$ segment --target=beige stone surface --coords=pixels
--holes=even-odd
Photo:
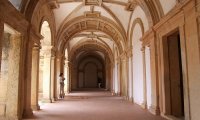
[[[65,73],[68,82],[66,86],[68,93],[73,89],[78,88],[77,75],[78,77],[77,68],[78,64],[76,59],[81,56],[89,56],[93,54],[101,56],[103,63],[105,67],[103,73],[105,77],[106,89],[111,91],[115,95],[119,95],[146,108],[146,104],[150,104],[148,108],[151,113],[169,118],[171,114],[168,106],[171,106],[168,95],[169,94],[167,81],[170,77],[167,71],[171,70],[166,67],[166,54],[164,43],[166,37],[179,30],[180,38],[180,42],[184,98],[184,116],[185,120],[199,120],[200,107],[200,97],[199,93],[200,79],[200,21],[200,0],[129,0],[131,1],[118,0],[108,1],[110,0],[91,1],[87,0],[78,2],[74,0],[52,0],[48,1],[42,0],[31,0],[29,1],[23,0],[20,7],[12,3],[14,1],[0,0],[0,68],[0,116],[5,115],[6,119],[13,120],[31,116],[32,112],[31,106],[38,109],[38,98],[45,98],[46,101],[51,102],[52,100],[56,101],[59,97],[59,84],[58,77],[61,72]],[[145,53],[142,55],[141,48],[150,47],[150,69],[151,81],[147,83],[147,67]],[[9,50],[5,50],[7,46],[5,36],[6,29],[10,31],[11,36]],[[43,49],[36,53],[33,52],[35,44]],[[49,23],[45,24],[48,31],[42,31],[42,23]],[[151,103],[147,103],[150,98]],[[150,89],[151,95],[148,95]]]

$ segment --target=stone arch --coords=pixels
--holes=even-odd
[[[100,31],[105,33],[111,37],[114,41],[118,47],[118,48],[121,54],[125,48],[126,39],[126,35],[123,32],[116,24],[112,23],[112,21],[107,18],[103,17],[92,18],[88,18],[83,16],[80,16],[70,21],[66,24],[65,24],[63,28],[66,28],[62,30],[61,29],[58,31],[64,31],[62,32],[58,32],[57,36],[58,42],[57,46],[58,51],[61,51],[63,48],[65,43],[72,38],[73,38],[74,35],[80,32],[87,30]],[[63,43],[62,40],[65,39],[65,40]]]
[[[138,19],[134,22],[133,27],[133,35],[131,39],[132,39],[131,43],[132,47],[132,55],[133,53],[132,60],[132,66],[133,82],[133,96],[135,102],[140,105],[146,104],[144,92],[144,72],[143,74],[144,69],[143,58],[143,54],[141,50],[142,48],[142,41],[140,40],[144,33],[143,32],[142,27],[139,21],[141,21]]]
[[[132,46],[133,36],[133,31],[137,23],[138,24],[139,24],[142,31],[143,36],[145,32],[144,31],[144,26],[142,21],[141,18],[136,18],[133,23],[131,29],[130,38],[129,45]]]
[[[37,1],[39,2],[34,1],[30,1],[28,4],[28,6],[34,6],[34,9],[31,9],[32,7],[28,9],[26,9],[25,13],[26,13],[31,11],[30,15],[27,15],[32,26],[32,30],[37,34],[40,35],[42,23],[45,21],[46,21],[50,24],[49,25],[51,31],[51,35],[52,41],[51,40],[52,45],[51,43],[52,46],[55,45],[55,38],[56,28],[54,16],[52,11],[49,7],[47,3],[43,1]]]
[[[80,55],[77,62],[78,62],[77,69],[78,74],[77,77],[77,82],[79,87],[87,87],[87,84],[89,84],[85,81],[89,81],[87,82],[91,83],[91,80],[87,80],[88,76],[88,71],[90,71],[89,74],[89,76],[91,76],[90,72],[95,72],[92,75],[94,79],[94,82],[92,79],[93,83],[92,81],[93,85],[93,87],[98,87],[97,85],[98,81],[98,77],[99,77],[103,80],[105,80],[106,75],[105,72],[105,62],[101,56],[97,54],[92,52],[93,53],[88,52],[90,53],[86,53],[84,54],[83,52],[83,55]],[[93,71],[86,69],[88,66],[89,65],[90,67],[92,63],[94,67],[95,65],[96,71]],[[106,81],[102,82],[105,83],[105,82]],[[83,75],[82,77],[80,76]]]
[[[42,39],[41,44],[47,46],[45,45],[51,46],[52,42],[52,34],[51,29],[49,25],[48,21],[43,21],[42,25],[41,26],[40,33],[43,37],[43,41]]]
[[[136,2],[136,4],[137,4],[142,8],[146,15],[148,19],[149,25],[150,26],[152,26],[158,22],[160,18],[153,2],[152,1],[138,0]],[[151,11],[152,9],[153,11],[154,12]]]
[[[89,50],[97,50],[103,52],[105,55],[106,56],[108,57],[110,62],[112,62],[114,59],[112,52],[112,51],[109,47],[104,45],[100,43],[97,45],[96,42],[86,41],[88,42],[84,42],[79,44],[72,48],[72,49],[69,54],[69,60],[72,61],[73,59],[77,54],[78,53],[82,50],[86,48]]]

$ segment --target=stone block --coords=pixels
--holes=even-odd
[[[6,105],[4,104],[0,104],[0,116],[4,116],[5,115],[5,111]]]

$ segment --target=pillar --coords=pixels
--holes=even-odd
[[[24,85],[23,88],[24,86],[24,90],[20,91],[20,94],[24,94],[24,101],[20,103],[23,104],[23,116],[24,118],[31,117],[33,114],[31,106],[31,79],[32,63],[32,51],[33,45],[33,41],[29,36],[29,42],[28,40],[26,44],[27,46],[26,48],[25,46],[26,52],[25,51],[21,52],[26,55],[25,60],[26,65],[25,66],[21,66],[20,65],[21,70],[23,67],[25,68],[23,69],[25,74],[26,74],[24,84],[20,83],[18,84],[23,85]],[[28,37],[27,35],[26,37]]]
[[[65,93],[67,93],[68,95],[69,91],[69,62],[66,58],[64,68],[64,70],[65,84]]]
[[[43,50],[44,55],[43,62],[44,60],[43,69],[43,101],[49,103],[53,102],[52,101],[51,96],[51,48],[53,47],[49,46],[51,47],[45,47],[44,45],[42,52]]]
[[[156,114],[154,115],[158,115],[160,114],[159,99],[159,84],[158,69],[158,56],[155,54],[157,54],[156,50],[157,52],[156,40],[156,36],[154,35],[155,33],[153,32],[152,34],[153,38],[151,39],[150,46],[150,61],[151,65],[150,63],[151,73],[151,91],[152,89],[151,93],[152,91],[151,96],[151,103],[152,101],[150,108],[149,108],[151,113]]]
[[[32,73],[31,77],[32,75],[31,82],[31,106],[33,110],[39,110],[40,108],[39,104],[38,103],[38,99],[39,83],[39,67],[40,51],[40,47],[38,46],[34,46],[32,52]]]
[[[57,97],[54,91],[56,91],[56,82],[55,69],[55,52],[56,51],[52,50],[51,57],[51,64],[50,62],[51,66],[51,69],[50,67],[51,71],[51,79],[50,77],[51,81],[51,99],[54,103],[57,99]]]
[[[2,42],[4,30],[4,24],[2,18],[1,20],[1,15],[0,18],[0,51],[2,51]],[[0,59],[2,56],[2,52],[0,52]],[[0,69],[1,67],[1,58],[0,60]]]
[[[57,100],[59,98],[60,86],[59,80],[59,76],[61,72],[61,60],[62,56],[58,55],[56,55],[56,65],[55,78],[55,86],[54,86],[55,88],[54,93]]]
[[[71,62],[69,62],[69,92],[73,91],[72,90],[72,71],[73,67]]]
[[[132,72],[132,58],[131,54],[128,58],[128,70],[129,68],[128,73],[128,81],[129,91],[128,89],[129,93],[129,101],[133,102],[133,85]]]
[[[118,60],[116,67],[116,73],[117,83],[116,81],[117,95],[120,96],[121,94],[121,81],[120,83],[121,79],[120,81],[121,75],[121,74],[120,70],[121,72],[120,68],[121,70],[120,64],[120,60]]]
[[[128,70],[127,68],[128,64],[127,66],[128,60],[126,56],[123,56],[123,58],[121,58],[121,68],[120,72],[122,72],[120,74],[122,75],[121,78],[122,90],[121,88],[122,95],[126,98],[124,99],[128,99]]]
[[[20,94],[20,85],[21,81],[20,72],[20,64],[21,52],[20,54],[21,48],[21,35],[12,35],[11,38],[10,43],[12,47],[9,51],[9,57],[12,59],[9,59],[9,66],[8,71],[9,69],[8,76],[8,82],[7,95],[6,114],[6,118],[12,120],[10,119],[15,120],[20,119],[20,117],[18,113],[20,112],[20,100],[19,102]],[[31,86],[26,86],[29,87]],[[26,102],[28,102],[27,100]]]
[[[1,71],[2,57],[2,46],[3,42],[2,44],[3,40],[3,38],[4,34],[3,36],[4,30],[4,26],[3,22],[1,18],[1,14],[0,16],[0,69]],[[6,107],[5,102],[1,102],[6,100],[2,100],[2,98],[0,98],[1,103],[0,106],[0,116],[4,116],[5,114],[5,105]],[[1,77],[0,80],[0,85],[1,89],[3,89],[3,85],[2,82],[1,84],[2,80],[1,81],[2,77],[0,74],[0,76]],[[0,97],[2,95],[2,91],[1,93]],[[1,74],[3,74],[1,73],[0,73]]]
[[[106,74],[106,87],[105,85],[106,90],[109,90],[110,88],[110,67],[111,67],[108,59],[106,59],[106,72],[105,70]]]
[[[115,79],[116,81],[115,74],[115,63],[112,67],[112,72],[113,70],[112,75],[113,76],[112,79],[113,79],[112,82],[112,91],[111,91],[113,96],[114,94],[115,96]]]
[[[142,106],[145,110],[147,107],[147,88],[146,75],[146,57],[145,50],[145,46],[143,46],[141,50],[142,51],[143,63],[143,102]]]

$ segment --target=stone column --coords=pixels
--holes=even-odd
[[[19,90],[20,83],[22,83],[20,75],[20,70],[21,46],[21,35],[12,35],[10,41],[11,49],[10,47],[9,54],[9,58],[8,79],[7,97],[6,112],[6,118],[10,120],[15,120],[20,119],[20,115],[18,114],[20,111],[19,106],[20,101]]]
[[[127,68],[128,64],[127,66],[128,61],[126,57],[127,56],[123,56],[122,60],[121,61],[121,71],[120,69],[121,73],[122,76],[121,77],[122,82],[121,80],[122,87],[121,92],[122,90],[122,95],[126,98],[124,99],[128,99],[128,80],[127,82],[128,78],[128,73]]]
[[[51,47],[45,47],[44,45],[42,52],[43,50],[44,55],[43,62],[44,60],[43,69],[43,101],[46,102],[50,103],[52,102],[51,95],[51,48],[53,47],[49,46]]]
[[[130,55],[128,59],[128,63],[129,73],[128,71],[129,75],[129,80],[128,78],[129,82],[128,81],[129,88],[129,101],[133,102],[133,85],[132,72],[132,56]]]
[[[115,75],[115,63],[112,67],[112,72],[113,70],[112,74],[113,78],[112,76],[112,85],[113,83],[112,87],[112,91],[111,91],[113,96],[114,94],[115,96],[115,78],[116,80]]]
[[[68,60],[65,60],[64,70],[65,82],[65,93],[67,93],[68,95],[69,91],[69,64],[68,66],[69,62]]]
[[[2,41],[3,41],[4,25],[3,22],[0,17],[0,51],[2,51]],[[2,57],[2,52],[0,52],[0,58]],[[1,59],[0,59],[0,68],[1,68]],[[1,16],[0,16],[1,17]]]
[[[121,75],[120,70],[121,72],[120,60],[118,60],[117,65],[116,71],[117,75],[116,73],[117,79],[117,87],[118,91],[117,89],[117,95],[120,96],[121,94],[121,82],[120,77],[121,79]]]
[[[145,50],[145,46],[143,46],[141,50],[142,51],[143,61],[143,94],[144,98],[142,106],[145,110],[147,107],[147,87],[146,83],[147,85],[146,80],[146,61]]]
[[[110,64],[107,58],[106,60],[106,72],[105,70],[106,74],[106,87],[105,85],[106,90],[109,90],[110,86]]]
[[[115,62],[114,73],[114,92],[116,96],[118,93],[118,72],[117,68],[118,70],[117,66],[117,62]]]
[[[55,53],[52,49],[52,51],[51,55],[52,53],[51,58],[51,69],[50,67],[51,71],[51,79],[50,77],[51,81],[51,99],[54,103],[57,99],[57,97],[54,91],[56,91],[56,83],[55,70],[56,69],[55,66]]]
[[[31,106],[33,110],[39,110],[40,108],[39,104],[38,103],[38,99],[39,83],[39,67],[40,51],[40,47],[38,46],[34,46],[32,52],[32,72],[31,87]]]
[[[156,39],[155,35],[152,36],[154,36],[151,41],[150,46],[150,61],[151,65],[150,63],[151,73],[151,91],[152,89],[151,97],[151,101],[152,103],[150,107],[150,112],[156,115],[159,115],[160,114],[159,99],[159,84],[158,80],[159,82],[158,73],[158,56],[155,54],[157,54],[156,51],[157,51],[156,44]],[[154,32],[153,34],[155,34]]]
[[[72,71],[73,67],[71,62],[69,62],[69,92],[73,91],[72,90]]]
[[[23,69],[25,74],[26,74],[24,82],[24,84],[21,83],[20,85],[24,85],[24,90],[20,92],[20,94],[24,94],[24,101],[20,103],[24,104],[23,105],[23,117],[25,118],[29,117],[33,115],[31,105],[31,78],[32,62],[32,51],[33,45],[33,41],[29,36],[29,41],[27,41],[27,44],[26,42],[27,47],[25,47],[26,51],[27,52],[23,52],[21,53],[26,54],[25,60],[25,64],[26,63],[24,67],[26,69]],[[28,39],[28,36],[26,36],[27,38]],[[23,68],[22,66],[19,67]]]
[[[54,86],[55,88],[54,93],[57,100],[59,98],[60,90],[59,76],[61,72],[61,60],[62,56],[58,55],[56,55],[56,65],[55,78],[55,86]]]

